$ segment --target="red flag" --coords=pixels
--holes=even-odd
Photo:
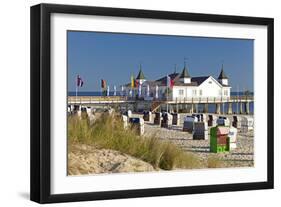
[[[138,80],[135,80],[135,87],[138,88],[139,84]]]
[[[101,79],[101,86],[102,88],[106,88],[106,81],[103,79]]]
[[[172,88],[174,85],[174,80],[172,78],[170,81],[170,87]]]

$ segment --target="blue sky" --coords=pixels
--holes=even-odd
[[[253,40],[239,39],[205,38],[183,36],[151,35],[112,33],[89,32],[68,31],[68,91],[75,91],[75,80],[78,73],[82,77],[84,84],[80,91],[100,91],[100,80],[105,79],[112,89],[114,85],[119,86],[130,81],[130,74],[138,75],[139,65],[141,62],[144,74],[148,80],[154,80],[174,72],[175,68],[175,64],[177,64],[177,72],[181,72],[184,65],[184,58],[186,58],[187,65],[191,76],[204,76],[211,75],[217,79],[220,72],[222,61],[224,64],[224,70],[232,87],[232,91],[236,91],[238,86],[240,90],[242,89],[253,90]]]

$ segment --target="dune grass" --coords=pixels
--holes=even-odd
[[[133,128],[124,129],[121,119],[117,117],[119,116],[104,114],[91,125],[88,119],[83,115],[81,119],[76,116],[68,116],[68,139],[70,143],[80,143],[92,145],[98,148],[117,150],[123,153],[133,156],[151,164],[156,169],[170,170],[179,168],[184,169],[198,168],[200,164],[198,157],[194,154],[185,152],[173,143],[160,140],[154,136],[138,136]]]
[[[223,163],[222,162],[218,157],[214,155],[210,155],[209,157],[208,155],[207,163],[207,167],[210,168],[219,168],[223,167]]]

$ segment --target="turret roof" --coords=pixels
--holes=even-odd
[[[191,77],[188,72],[186,65],[185,65],[181,74],[180,78],[190,78]]]
[[[140,64],[140,69],[136,79],[139,80],[144,80],[145,78],[144,74],[142,70],[141,66]]]
[[[221,70],[221,71],[219,75],[218,79],[228,79],[228,78],[225,73],[224,71],[223,64]]]

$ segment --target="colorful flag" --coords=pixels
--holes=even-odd
[[[77,87],[82,87],[83,86],[83,82],[82,78],[78,75],[77,76]]]
[[[105,89],[106,87],[106,81],[103,79],[101,79],[101,88]]]
[[[170,81],[170,87],[172,88],[174,85],[174,80],[172,78]]]
[[[140,98],[141,94],[141,84],[138,84],[138,95]]]
[[[121,89],[121,96],[124,96],[124,86],[122,84]]]
[[[158,85],[156,85],[155,92],[155,98],[158,99]]]
[[[111,95],[110,94],[110,89],[108,85],[107,87],[107,96]]]
[[[171,86],[171,79],[169,75],[167,75],[167,83],[166,83],[168,88],[172,87]]]
[[[135,80],[135,84],[134,84],[136,88],[138,88],[140,84],[139,84],[138,80]]]
[[[171,79],[169,75],[167,75],[167,86],[168,88],[172,88],[174,85],[174,80]]]
[[[135,86],[135,82],[134,77],[135,76],[131,75],[131,88],[134,88]]]
[[[116,86],[114,84],[114,96],[118,95],[117,94]]]

